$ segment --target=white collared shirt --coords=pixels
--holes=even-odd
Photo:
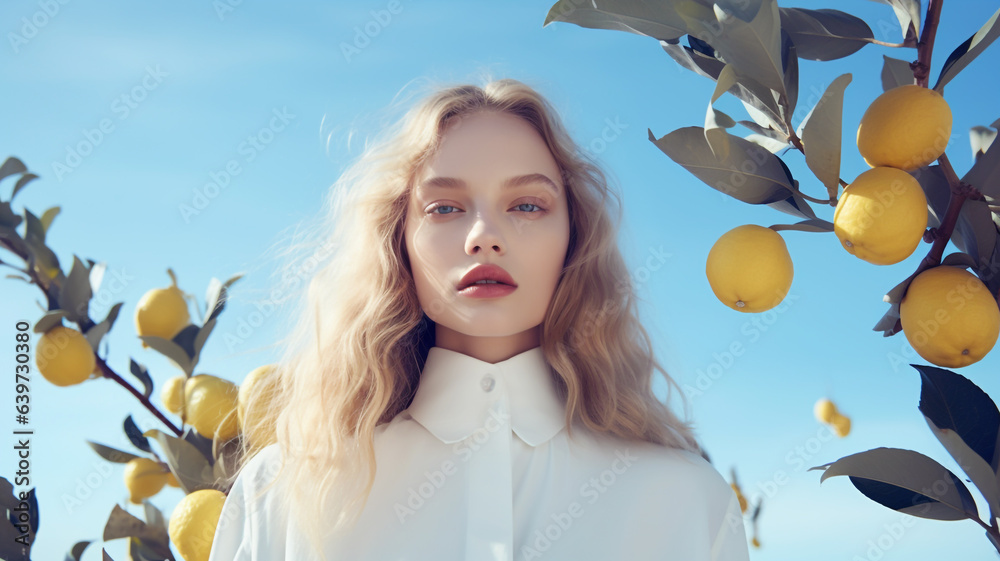
[[[611,560],[746,561],[749,557],[743,519],[735,493],[718,471],[700,455],[643,442],[630,442],[592,432],[575,422],[571,440],[565,429],[565,405],[555,392],[554,375],[539,346],[494,365],[441,347],[431,347],[412,404],[389,422],[378,426],[374,438],[377,468],[373,490],[354,530],[328,539],[324,549],[330,561],[360,560],[411,561],[566,561]],[[260,506],[248,512],[245,505],[281,461],[276,443],[255,456],[237,478],[227,498],[211,550],[210,561],[309,559],[307,537],[276,516],[266,493]]]

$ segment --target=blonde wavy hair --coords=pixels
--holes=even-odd
[[[649,335],[638,320],[636,291],[615,239],[622,214],[620,195],[613,191],[596,160],[572,141],[551,104],[532,88],[516,79],[487,80],[484,85],[434,85],[429,94],[384,128],[328,191],[317,226],[309,227],[307,240],[292,242],[285,254],[296,254],[279,273],[281,286],[290,288],[309,262],[315,272],[295,295],[295,308],[285,308],[291,319],[276,372],[277,394],[260,390],[249,396],[248,409],[259,413],[249,417],[243,431],[274,434],[281,451],[281,467],[274,480],[282,485],[275,504],[297,520],[322,558],[322,513],[338,513],[332,529],[353,526],[367,501],[375,476],[374,436],[376,427],[391,420],[411,404],[428,351],[434,344],[434,326],[419,305],[404,238],[404,222],[411,192],[423,166],[435,155],[450,124],[457,118],[487,110],[522,117],[544,139],[561,171],[568,202],[571,232],[565,265],[541,327],[541,346],[565,400],[570,439],[574,420],[594,432],[681,449],[704,455],[689,423],[680,420],[652,391],[653,371],[662,372],[671,393],[676,388],[687,416],[688,404],[679,387],[655,359]],[[247,460],[263,446],[243,439],[241,452]]]

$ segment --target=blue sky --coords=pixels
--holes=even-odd
[[[273,248],[298,221],[311,217],[326,190],[387,116],[383,109],[422,81],[475,81],[481,72],[520,79],[539,89],[559,110],[575,140],[596,152],[624,195],[625,219],[620,241],[643,297],[642,313],[664,367],[679,383],[692,385],[711,368],[724,373],[691,401],[697,432],[723,476],[735,465],[748,496],[766,496],[759,532],[764,548],[750,552],[754,559],[780,561],[809,557],[902,559],[956,557],[993,560],[991,549],[977,524],[907,518],[867,500],[843,477],[819,483],[820,472],[807,469],[880,445],[918,450],[962,473],[929,431],[917,407],[920,377],[908,363],[921,362],[901,335],[886,339],[871,329],[887,308],[881,296],[914,270],[928,245],[900,264],[877,268],[846,253],[832,234],[782,231],[796,268],[787,302],[770,314],[737,313],[715,300],[704,273],[705,259],[714,240],[736,225],[789,223],[791,216],[723,197],[673,162],[647,140],[647,127],[658,137],[683,126],[701,125],[714,83],[678,67],[652,38],[557,23],[541,28],[551,2],[242,2],[220,15],[212,3],[49,2],[59,10],[43,18],[45,2],[4,3],[0,11],[6,43],[0,51],[5,77],[0,158],[15,155],[42,177],[17,196],[15,211],[62,207],[47,240],[65,266],[75,255],[107,263],[109,272],[91,316],[101,318],[113,302],[125,302],[110,339],[109,365],[126,374],[130,356],[147,365],[157,386],[180,372],[170,362],[140,345],[131,322],[136,302],[147,290],[169,284],[166,268],[174,268],[183,289],[203,299],[209,280],[244,273],[197,369],[238,382],[252,369],[275,360],[280,311],[237,342],[231,338],[266,296],[276,265]],[[32,385],[32,482],[40,498],[41,524],[35,559],[60,558],[76,540],[98,539],[114,503],[139,516],[142,508],[127,503],[120,464],[106,464],[86,445],[85,438],[129,449],[120,424],[129,413],[143,429],[163,427],[121,387],[106,379],[62,389],[37,379]],[[854,74],[845,94],[842,175],[848,181],[866,169],[852,138],[864,109],[879,94],[882,54],[912,60],[916,52],[870,45],[844,60],[826,63],[800,61],[800,106],[812,106],[836,75]],[[949,154],[960,175],[972,165],[967,129],[997,120],[998,47],[993,46],[955,79],[945,91],[955,117]],[[932,70],[998,9],[995,1],[946,2]],[[38,319],[38,288],[4,278],[0,330],[12,341],[15,321]],[[881,41],[900,40],[893,10],[876,2],[851,0],[835,5],[866,20]],[[830,396],[855,423],[850,437],[832,440],[812,416],[812,405],[821,396]],[[994,397],[1000,396],[1000,351],[960,371]],[[826,192],[794,152],[785,160],[806,194],[819,197]],[[233,162],[228,182],[195,213],[183,211]],[[152,500],[167,516],[182,493],[170,487]],[[9,40],[34,18],[46,23],[22,43]],[[9,477],[16,463],[8,433],[0,473]],[[93,152],[67,162],[67,151],[89,137]],[[739,119],[747,116],[731,98],[718,105]],[[114,559],[125,560],[123,541],[106,544]],[[668,255],[657,270],[644,267],[650,255]],[[835,7],[832,3],[805,0],[793,5],[812,8]],[[84,553],[85,560],[100,559],[100,544]],[[832,219],[832,207],[814,207],[821,218]],[[344,45],[357,42],[358,50],[345,55]],[[372,29],[367,44],[357,34]]]

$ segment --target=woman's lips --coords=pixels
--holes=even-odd
[[[457,292],[461,295],[474,298],[495,298],[505,296],[515,291],[517,287],[501,283],[486,283],[484,284],[473,284]]]

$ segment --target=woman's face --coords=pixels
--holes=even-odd
[[[453,337],[518,338],[523,343],[526,337],[535,339],[527,348],[537,346],[539,329],[561,273],[567,252],[570,229],[566,195],[559,168],[542,137],[525,121],[510,114],[485,112],[469,115],[451,124],[444,134],[439,150],[417,177],[410,200],[405,226],[405,240],[419,301],[427,316],[437,324],[439,347],[442,331]],[[459,289],[463,276],[481,263],[502,266],[517,286],[505,295],[476,298]],[[468,349],[473,342],[466,341],[457,346]],[[533,178],[511,181],[528,175]]]

